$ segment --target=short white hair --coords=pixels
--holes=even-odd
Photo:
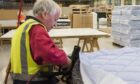
[[[61,15],[61,11],[62,12],[60,7],[57,3],[52,0],[36,0],[36,1],[33,8],[33,12],[34,16],[39,15],[43,12],[47,12],[49,14],[54,14],[58,12],[60,12]]]

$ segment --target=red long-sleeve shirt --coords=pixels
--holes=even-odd
[[[44,28],[43,29],[41,25],[36,25],[34,26],[33,27],[29,32],[30,39],[30,43],[31,53],[35,62],[40,65],[42,65],[48,63],[59,65],[62,65],[66,63],[67,61],[67,56],[64,51],[58,48],[54,43],[48,34],[48,33]]]

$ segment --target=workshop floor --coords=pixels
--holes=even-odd
[[[0,81],[4,80],[2,79],[4,74],[4,67],[5,69],[8,64],[10,55],[10,46],[12,45],[8,44],[4,44],[6,45],[0,46],[0,61],[1,59],[0,64]],[[99,38],[98,40],[100,49],[116,49],[121,47],[118,46],[112,45],[112,38],[110,37],[102,37],[104,38]],[[63,49],[67,52],[65,53],[70,54],[72,52],[74,45],[76,45],[78,41],[78,39],[63,39]],[[8,84],[12,84],[11,81],[12,83],[11,79],[9,79],[10,81],[9,80]],[[1,81],[0,84],[2,84]],[[64,83],[59,83],[62,84]]]

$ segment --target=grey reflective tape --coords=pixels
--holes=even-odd
[[[28,70],[27,56],[26,43],[26,31],[30,25],[31,24],[35,22],[35,21],[29,23],[24,27],[24,31],[23,29],[20,42],[20,53],[21,67],[21,71],[22,69],[21,74],[17,74],[13,73],[10,75],[14,78],[13,79],[21,80],[25,80],[25,81],[30,79],[34,76],[33,75],[29,75]],[[34,79],[33,77],[33,81],[47,80],[47,78],[41,77],[39,73],[37,76],[36,75]]]
[[[27,56],[26,45],[26,31],[30,24],[34,23],[35,21],[28,23],[24,28],[24,29],[22,33],[20,44],[20,54],[21,66],[22,74],[28,74],[28,69],[27,58],[26,54]]]
[[[33,77],[33,75],[23,74],[19,74],[11,73],[11,77],[15,80],[20,80],[27,81]],[[31,80],[33,81],[37,81],[48,80],[45,76],[44,78],[39,76],[39,74],[36,76],[34,76],[36,77]]]

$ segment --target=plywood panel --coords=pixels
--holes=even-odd
[[[14,9],[0,9],[0,20],[6,20],[17,19],[17,14],[18,10]]]
[[[73,21],[72,25],[74,25],[71,27],[76,28],[81,28],[82,27],[81,23],[82,25],[82,19],[81,14],[73,14]]]
[[[93,15],[91,14],[73,14],[72,25],[73,28],[93,28]]]

